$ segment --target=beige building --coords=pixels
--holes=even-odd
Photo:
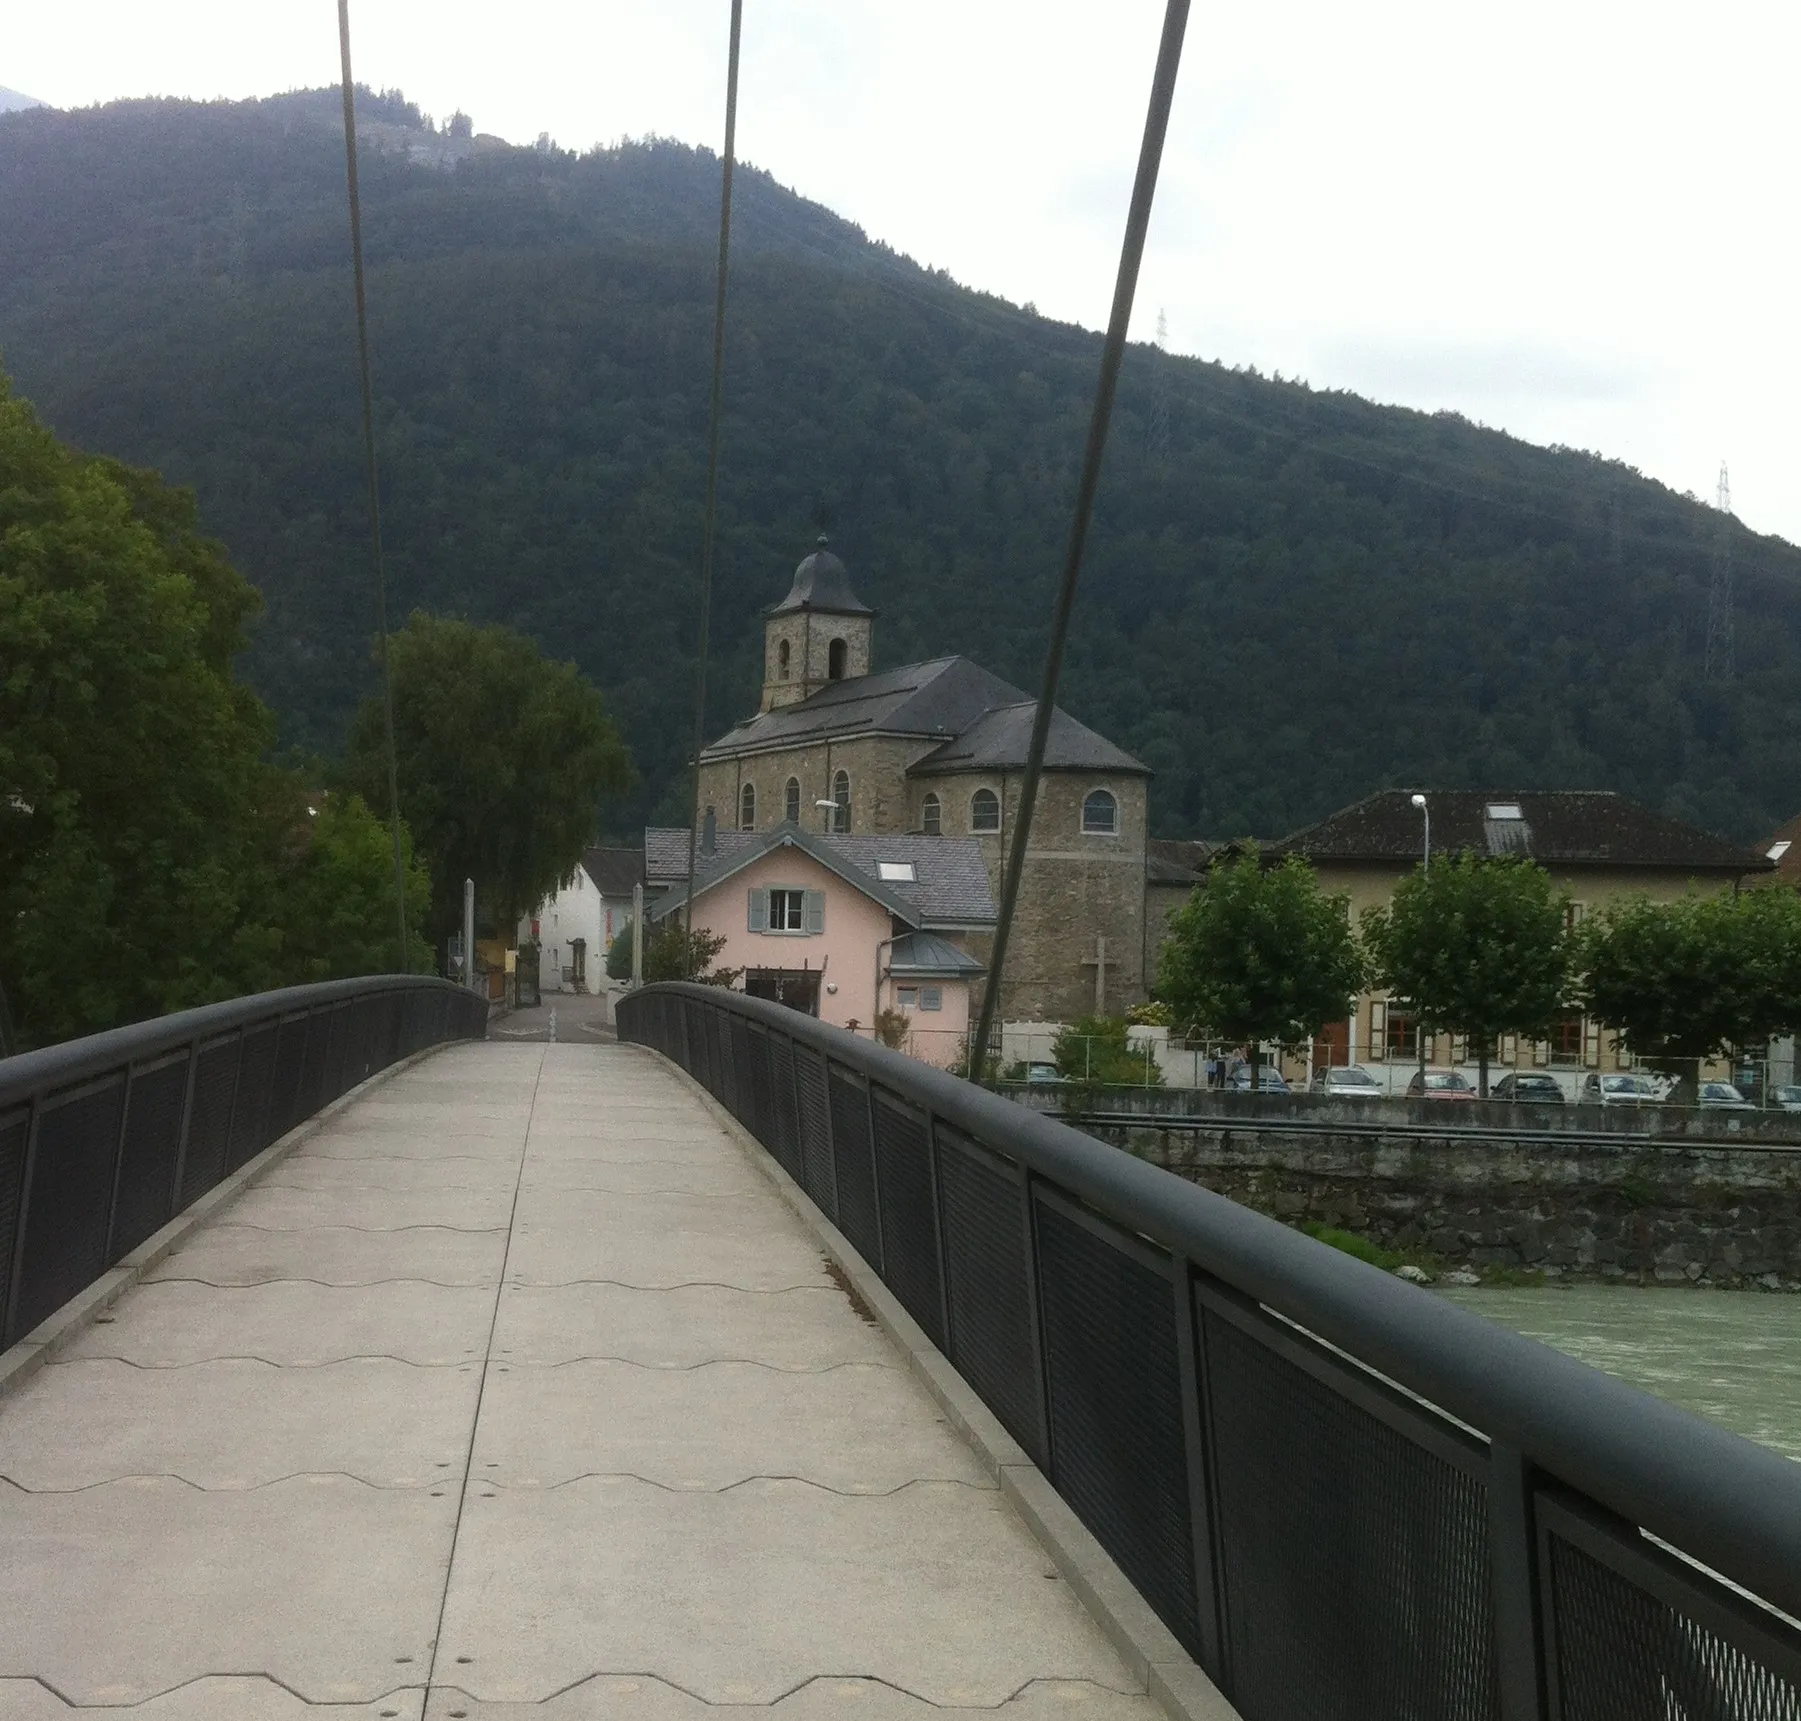
[[[1299,855],[1313,865],[1323,890],[1348,894],[1353,923],[1368,909],[1388,903],[1398,882],[1419,865],[1424,852],[1429,818],[1431,854],[1527,855],[1549,872],[1575,923],[1625,894],[1671,901],[1690,891],[1728,891],[1772,869],[1768,857],[1657,813],[1621,795],[1599,791],[1533,791],[1504,796],[1470,791],[1431,791],[1417,808],[1409,791],[1386,789],[1260,851],[1271,858]],[[1334,1025],[1313,1047],[1313,1065],[1360,1063],[1374,1072],[1386,1066],[1417,1066],[1421,1054],[1414,1021],[1384,991],[1363,994],[1345,1021]],[[1583,1016],[1571,1016],[1547,1040],[1522,1042],[1507,1035],[1491,1051],[1491,1075],[1505,1068],[1542,1068],[1575,1076],[1630,1067],[1630,1057],[1611,1033]],[[1475,1055],[1459,1036],[1430,1036],[1424,1058],[1429,1065],[1474,1067]]]
[[[1020,792],[1035,704],[1029,696],[965,657],[955,656],[871,672],[874,612],[853,593],[844,563],[821,541],[796,570],[790,592],[765,614],[764,685],[759,710],[704,750],[701,759],[701,803],[721,832],[762,832],[786,823],[815,834],[898,835],[972,839],[982,853],[996,901]],[[1068,1021],[1096,1010],[1117,1013],[1146,996],[1147,767],[1060,710],[1052,723],[1010,950],[1001,1009],[1008,1019]],[[971,953],[986,962],[990,938],[971,939]]]

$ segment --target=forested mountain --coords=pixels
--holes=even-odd
[[[1153,823],[1163,834],[1278,834],[1383,784],[1617,788],[1741,838],[1762,836],[1801,804],[1801,551],[1735,529],[1738,677],[1728,686],[1701,678],[1714,513],[1612,462],[1536,447],[1472,425],[1136,348],[1129,356],[1065,683],[1065,705],[1154,766]],[[673,809],[690,720],[718,184],[716,157],[663,141],[577,156],[434,131],[399,97],[369,97],[362,179],[389,574],[397,618],[413,605],[521,626],[600,682],[625,727],[645,782],[614,823]],[[0,357],[57,432],[198,489],[204,520],[268,600],[246,669],[297,742],[330,752],[367,677],[372,626],[341,139],[335,91],[238,104],[140,103],[0,116]],[[1098,360],[1099,338],[955,285],[753,171],[739,178],[726,384],[712,728],[752,708],[760,676],[758,609],[779,597],[816,530],[829,529],[877,623],[877,665],[959,650],[1034,688]]]

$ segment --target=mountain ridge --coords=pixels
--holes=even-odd
[[[1714,512],[1601,456],[1533,446],[1453,415],[1390,407],[1136,346],[1129,352],[1062,697],[1071,711],[1151,764],[1157,834],[1278,835],[1388,782],[1477,787],[1610,787],[1748,840],[1801,805],[1801,767],[1788,743],[1801,708],[1801,551],[1735,527],[1741,675],[1727,688],[1700,678]],[[614,821],[679,811],[691,682],[719,165],[708,152],[654,139],[578,155],[445,135],[400,96],[359,94],[364,199],[387,538],[394,600],[519,624],[600,680],[627,727],[646,785]],[[297,741],[329,749],[367,678],[368,584],[336,91],[236,104],[145,102],[0,119],[0,226],[18,238],[0,285],[0,355],[58,432],[196,486],[208,521],[269,602],[246,668]],[[775,600],[817,529],[830,529],[878,623],[878,665],[965,650],[1020,686],[1035,687],[1101,338],[953,283],[753,169],[739,170],[728,334],[712,733],[755,705],[762,606]],[[1159,397],[1169,424],[1166,449],[1150,429]]]

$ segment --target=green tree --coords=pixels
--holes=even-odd
[[[277,959],[284,984],[392,972],[395,962],[393,859],[389,828],[358,795],[319,795],[309,803],[302,852],[280,880],[276,894],[281,942]],[[412,973],[431,973],[435,967],[432,949],[419,932],[430,910],[430,872],[413,855],[410,833],[403,822],[401,836],[411,950],[407,966]]]
[[[608,948],[605,963],[605,972],[609,978],[618,981],[629,980],[632,975],[632,949],[633,927],[630,921],[615,935]]]
[[[1772,1037],[1801,1030],[1801,896],[1785,888],[1686,896],[1666,904],[1636,896],[1618,901],[1584,927],[1580,943],[1581,1003],[1590,1014],[1619,1033],[1634,1055],[1653,1067],[1695,1083],[1701,1060],[1759,1046]]]
[[[233,994],[264,966],[278,942],[263,921],[270,809],[279,787],[263,756],[274,734],[269,713],[230,673],[258,599],[216,546],[199,535],[194,498],[142,473],[62,447],[0,374],[0,974],[22,1043],[43,1043]]]
[[[1389,904],[1364,915],[1361,932],[1378,980],[1408,1002],[1424,1029],[1466,1035],[1477,1056],[1480,1096],[1487,1097],[1491,1046],[1500,1033],[1542,1038],[1569,1010],[1570,970],[1565,901],[1554,893],[1548,873],[1525,857],[1484,858],[1467,852],[1415,870],[1400,882]]]
[[[1158,991],[1182,1024],[1203,1035],[1256,1045],[1265,1040],[1291,1045],[1313,1038],[1326,1022],[1344,1016],[1365,975],[1365,960],[1349,923],[1348,896],[1322,893],[1311,867],[1295,856],[1268,868],[1251,852],[1213,869],[1172,918],[1160,955]],[[1252,1082],[1258,1083],[1258,1059],[1252,1058]]]
[[[463,880],[473,877],[484,922],[505,932],[571,873],[595,835],[601,800],[627,791],[633,779],[630,758],[595,688],[570,664],[547,660],[531,641],[510,629],[415,613],[390,642],[400,808],[430,869],[433,885],[427,929],[435,942],[461,924]],[[384,722],[380,700],[365,700],[350,730],[347,778],[374,807],[387,805]]]
[[[646,983],[691,980],[695,983],[731,987],[741,975],[744,969],[714,969],[711,963],[727,942],[726,936],[714,934],[704,927],[696,927],[691,934],[685,931],[679,914],[673,914],[647,930],[643,955],[644,979]]]

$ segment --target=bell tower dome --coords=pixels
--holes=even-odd
[[[855,596],[843,561],[829,550],[827,537],[821,533],[815,549],[797,565],[789,594],[765,613],[765,679],[760,709],[764,712],[805,699],[835,681],[851,679],[869,674],[872,625],[875,613]]]

